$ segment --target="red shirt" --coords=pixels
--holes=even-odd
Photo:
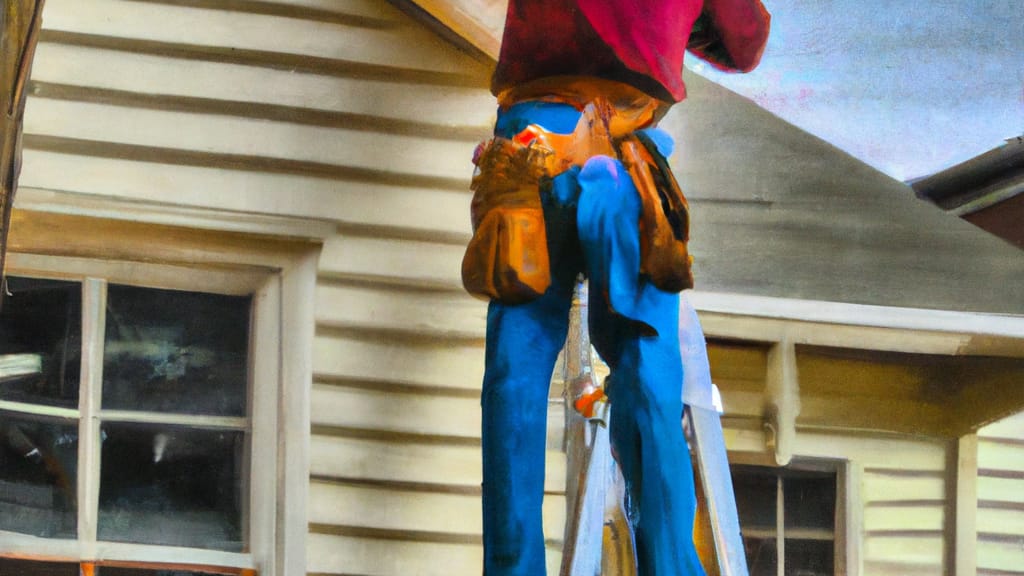
[[[757,66],[768,35],[770,18],[759,0],[510,0],[500,56],[492,82],[492,92],[496,95],[506,89],[532,80],[559,75],[594,76],[628,83],[659,99],[675,103],[685,98],[682,70],[684,53],[688,49],[717,67],[728,70],[748,71]]]

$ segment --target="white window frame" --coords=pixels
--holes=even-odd
[[[62,255],[45,246],[40,255],[22,251],[9,253],[7,275],[81,281],[83,301],[81,387],[77,410],[0,401],[0,407],[26,413],[79,419],[78,539],[49,539],[0,530],[0,554],[58,561],[151,565],[165,564],[169,567],[220,567],[257,572],[261,576],[304,576],[309,466],[309,407],[312,373],[313,306],[319,243],[256,238],[251,247],[234,232],[227,246],[216,245],[216,233],[204,232],[205,237],[214,236],[213,248],[200,250],[172,232],[169,247],[158,238],[138,240],[137,259],[104,259],[104,250],[79,250],[73,255]],[[99,410],[106,284],[112,283],[253,297],[250,342],[249,416],[245,418],[136,414]],[[96,530],[99,490],[99,436],[100,416],[121,421],[146,421],[202,424],[250,431],[249,488],[245,528],[247,550],[241,553],[168,546],[97,541]],[[120,225],[99,219],[99,230],[109,229],[115,243]],[[143,224],[130,223],[127,243],[145,232]],[[74,251],[74,231],[66,241]],[[125,248],[113,251],[123,257]]]

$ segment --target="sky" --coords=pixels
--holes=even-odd
[[[688,68],[750,99],[781,118],[829,142],[896,179],[906,181],[935,173],[1003,144],[1004,140],[1024,134],[1024,0],[767,0],[763,0],[772,16],[772,32],[760,66],[749,74],[724,74],[688,55]]]

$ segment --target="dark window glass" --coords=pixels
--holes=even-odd
[[[834,543],[830,540],[814,540],[794,539],[786,538],[785,543],[785,575],[790,576],[830,576],[834,573],[833,569],[834,553]]]
[[[0,411],[0,529],[44,537],[74,537],[76,533],[76,501],[78,436],[77,423]]]
[[[248,347],[251,298],[110,285],[108,291],[104,363],[103,408],[226,416],[242,416],[246,414]]]
[[[777,576],[777,569],[778,563],[776,542],[776,538],[749,538],[745,537],[743,541],[748,565],[748,569],[750,576]]]
[[[101,540],[170,545],[237,551],[243,550],[242,525],[245,434],[239,431],[210,430],[168,425],[105,423],[102,427],[102,453],[98,535]]]
[[[751,466],[733,466],[732,475],[739,518],[750,575],[777,575],[779,537],[784,538],[785,554],[784,573],[793,576],[817,576],[833,573],[836,500],[836,476],[834,472],[821,472]],[[781,482],[785,524],[783,534],[777,531],[778,488]]]
[[[732,472],[732,478],[741,528],[753,532],[774,531],[776,527],[777,513],[777,475],[773,469],[750,466],[734,466]]]
[[[155,569],[103,567],[99,569],[97,576],[210,576],[210,573],[203,573],[192,571]]]
[[[0,575],[5,576],[79,576],[79,565],[75,563],[42,562],[16,559],[0,558]]]
[[[783,483],[784,497],[786,507],[785,520],[786,530],[815,530],[821,532],[833,532],[835,523],[835,503],[836,495],[834,474],[826,473],[803,472],[784,477]]]
[[[5,297],[0,315],[0,399],[5,400],[72,408],[78,406],[81,344],[81,288],[79,283],[9,277],[7,283],[10,294]]]

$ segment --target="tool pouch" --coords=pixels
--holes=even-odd
[[[687,202],[675,179],[667,162],[650,139],[641,132],[635,132],[619,141],[620,157],[629,172],[641,198],[642,212],[640,227],[641,261],[641,272],[647,275],[655,286],[665,291],[676,292],[693,287],[692,259],[688,251],[689,220]]]
[[[546,229],[540,195],[540,182],[546,176],[545,161],[550,152],[537,147],[526,146],[505,138],[495,138],[479,146],[475,160],[477,171],[470,186],[474,193],[471,208],[473,236],[467,247],[462,264],[462,278],[465,289],[473,295],[509,304],[523,303],[539,297],[550,286],[551,278]]]

